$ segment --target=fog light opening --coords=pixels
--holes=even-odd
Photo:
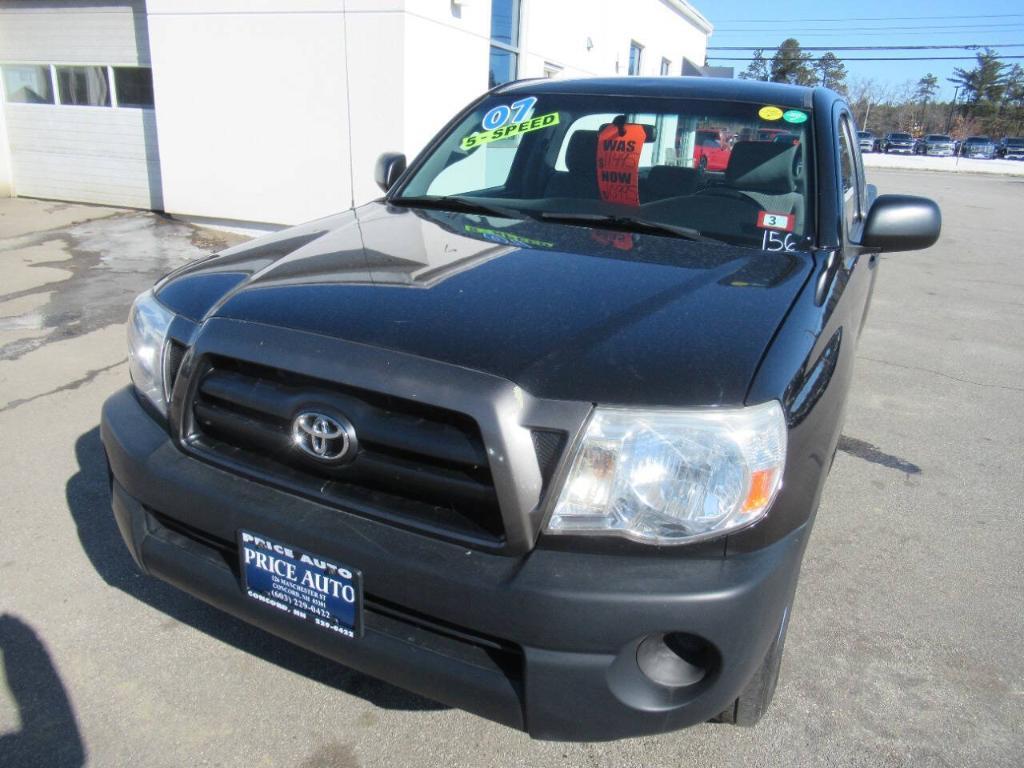
[[[699,637],[683,633],[667,633],[649,636],[641,642],[637,649],[637,663],[644,675],[654,682],[667,687],[680,688],[695,685],[705,678],[712,670],[716,655],[711,645]]]

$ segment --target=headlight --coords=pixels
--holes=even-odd
[[[551,533],[617,535],[655,544],[686,543],[718,536],[751,524],[765,516],[781,485],[785,461],[787,434],[782,408],[776,401],[747,408],[698,411],[640,410],[597,408],[589,423],[546,529]]]
[[[167,411],[166,393],[164,387],[164,361],[167,333],[174,315],[155,299],[150,290],[137,297],[131,309],[128,324],[129,367],[132,380],[137,390],[143,395],[165,416]]]

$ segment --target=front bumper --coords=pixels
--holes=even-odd
[[[914,154],[914,146],[899,146],[891,145],[886,147],[886,153]]]
[[[736,556],[632,547],[608,552],[584,552],[538,547],[521,557],[485,553],[326,507],[225,471],[183,454],[126,387],[104,404],[101,431],[112,473],[113,510],[122,536],[140,568],[233,615],[331,659],[414,692],[529,732],[533,737],[572,740],[604,740],[672,730],[709,720],[729,705],[759,668],[791,602],[809,527],[805,526],[765,549]],[[234,533],[241,528],[257,531],[363,571],[366,600],[364,636],[357,640],[345,639],[245,598],[240,587]],[[637,665],[637,646],[647,635],[683,631],[704,641],[716,657],[703,680],[689,686],[669,687],[650,680]]]

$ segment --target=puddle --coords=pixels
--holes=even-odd
[[[33,307],[22,315],[3,313],[2,325],[7,331],[21,328],[45,331],[0,344],[0,360],[12,360],[54,341],[80,336],[110,325],[124,322],[133,298],[165,274],[187,262],[224,248],[245,238],[195,228],[169,218],[147,212],[123,212],[115,215],[32,234],[0,240],[0,257],[8,270],[30,276],[30,281],[13,281],[16,290],[0,293],[0,305],[14,301],[14,306],[32,303]],[[42,246],[55,253],[52,260],[33,260],[31,264],[21,263],[19,252],[37,250]],[[41,278],[59,268],[65,279],[31,281],[32,274],[38,267]],[[40,303],[30,301],[35,295]]]

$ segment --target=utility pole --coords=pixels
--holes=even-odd
[[[954,111],[958,98],[958,94],[961,86],[957,86],[954,93],[954,97],[951,103],[947,120],[946,131],[947,136],[950,133]]]

